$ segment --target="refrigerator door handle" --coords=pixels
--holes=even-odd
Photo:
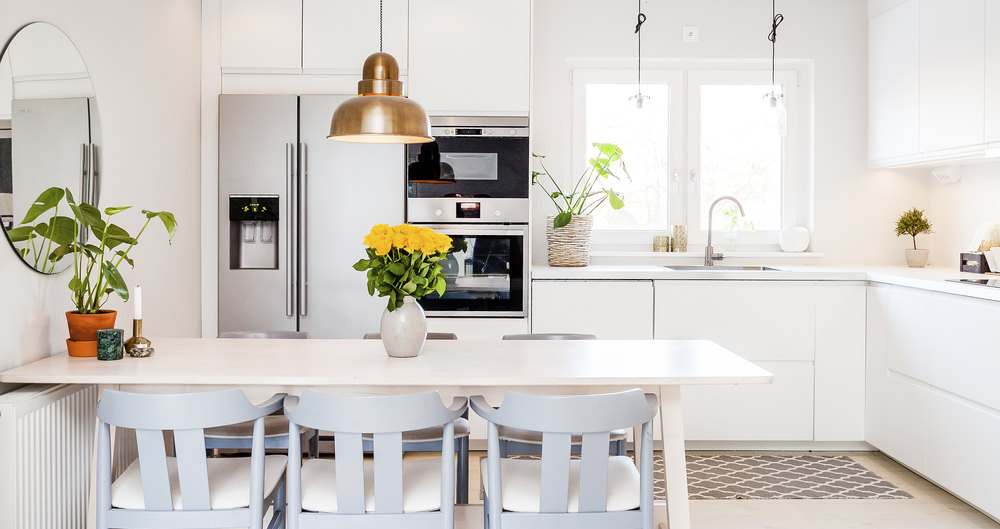
[[[90,152],[89,144],[83,143],[81,146],[81,160],[82,164],[81,173],[80,194],[78,200],[78,204],[89,203],[91,189]],[[88,241],[88,230],[82,227],[78,236],[78,240],[80,244],[86,244]]]
[[[100,191],[100,175],[98,167],[98,152],[96,144],[90,143],[89,146],[90,153],[89,160],[90,171],[91,191],[91,204],[96,207],[99,203]]]
[[[300,229],[299,238],[298,286],[299,316],[308,316],[308,300],[307,296],[308,284],[308,224],[309,220],[308,213],[308,148],[306,143],[299,143],[299,200],[297,201],[300,211],[298,216]]]
[[[294,288],[293,277],[293,258],[295,251],[293,233],[293,224],[295,223],[293,190],[294,154],[293,155],[294,147],[292,143],[286,143],[285,149],[286,163],[285,162],[286,178],[285,208],[286,214],[286,254],[286,316],[290,317],[294,316],[293,295]]]

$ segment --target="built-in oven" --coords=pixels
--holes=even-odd
[[[408,145],[406,153],[407,195],[407,216],[409,223],[526,223],[528,218],[530,178],[530,156],[527,117],[431,117],[432,131],[435,142]]]
[[[428,316],[477,317],[527,317],[526,304],[529,264],[526,255],[526,245],[528,226],[524,224],[508,225],[435,224],[427,226],[452,237],[453,246],[448,258],[440,263],[446,274],[446,292],[440,296],[435,293],[421,298],[420,303]]]

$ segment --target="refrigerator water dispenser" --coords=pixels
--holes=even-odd
[[[229,195],[230,244],[230,269],[277,269],[279,260],[279,226],[279,199],[278,195],[264,196]]]

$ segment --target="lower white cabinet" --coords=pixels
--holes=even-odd
[[[531,328],[533,333],[572,333],[595,334],[601,339],[651,339],[653,335],[653,282],[649,280],[623,281],[547,281],[537,280],[532,282],[532,309]]]
[[[1000,371],[1000,359],[996,353],[995,323],[1000,320],[1000,303],[903,287],[874,284],[868,288],[866,439],[872,445],[994,517],[1000,517],[1000,497],[996,494],[1000,465],[997,449],[1000,444],[1000,398],[996,381]]]

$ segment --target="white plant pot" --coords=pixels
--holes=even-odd
[[[929,250],[925,249],[906,249],[905,253],[907,265],[912,268],[923,268],[927,263],[929,254]]]
[[[386,351],[390,357],[403,358],[417,357],[421,352],[427,335],[427,320],[422,308],[413,297],[406,296],[402,306],[391,312],[386,308],[382,315],[380,325],[381,340]]]

